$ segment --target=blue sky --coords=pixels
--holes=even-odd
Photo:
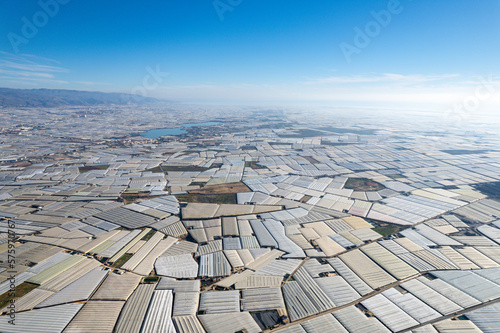
[[[0,86],[19,88],[53,88],[129,92],[187,102],[278,104],[317,104],[337,106],[363,105],[370,106],[433,108],[464,100],[486,81],[493,94],[481,103],[487,105],[498,102],[500,74],[500,2],[496,0],[461,0],[339,1],[254,0],[114,1],[41,0],[52,12],[47,15],[38,0],[15,1],[2,1],[0,8],[3,17],[0,23]],[[385,20],[382,24],[376,21],[373,13],[379,13]],[[36,32],[24,27],[35,23]],[[366,36],[356,40],[357,30]],[[154,76],[149,73],[156,71],[162,72]]]

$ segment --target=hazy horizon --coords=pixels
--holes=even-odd
[[[0,54],[0,86],[12,88],[44,88],[129,93],[187,103],[263,105],[318,105],[338,107],[386,107],[398,109],[410,108],[437,111],[452,108],[455,103],[465,104],[477,95],[478,103],[471,101],[474,112],[496,112],[500,104],[500,70],[498,66],[500,27],[500,2],[489,0],[479,4],[467,1],[365,1],[353,3],[341,2],[306,5],[300,1],[281,1],[270,3],[262,1],[219,1],[196,3],[153,2],[146,6],[129,1],[98,3],[55,0],[25,4],[3,3],[4,11],[11,14],[3,20]]]

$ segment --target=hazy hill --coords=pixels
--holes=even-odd
[[[88,105],[111,104],[143,104],[160,102],[154,98],[144,97],[137,95],[117,93],[108,93],[88,91],[67,90],[57,89],[20,89],[0,88],[0,106],[7,107],[54,107],[74,105]]]

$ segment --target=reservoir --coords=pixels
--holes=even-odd
[[[163,136],[176,136],[188,133],[184,128],[198,127],[205,126],[212,126],[220,124],[219,122],[207,122],[203,123],[194,123],[180,124],[181,127],[171,128],[152,129],[144,133],[139,133],[149,139],[155,139],[159,138]]]

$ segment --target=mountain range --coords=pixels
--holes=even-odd
[[[148,104],[160,102],[158,99],[137,95],[120,93],[109,93],[90,91],[67,90],[59,89],[22,89],[0,88],[0,107],[51,107],[72,106],[112,104],[118,105],[129,104]]]

